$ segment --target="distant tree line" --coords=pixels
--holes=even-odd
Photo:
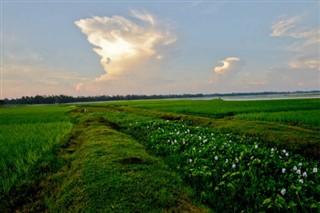
[[[24,96],[20,98],[14,99],[7,99],[0,100],[0,105],[9,105],[32,104],[57,104],[66,103],[89,102],[113,101],[126,100],[136,100],[159,99],[164,99],[187,98],[201,98],[210,97],[233,96],[238,96],[259,95],[263,95],[286,94],[301,94],[320,93],[320,90],[315,90],[311,91],[307,91],[285,92],[259,92],[237,93],[229,93],[223,94],[219,93],[211,94],[201,94],[203,93],[195,94],[180,94],[158,95],[119,95],[109,96],[105,95],[97,96],[80,96],[76,97],[63,95],[54,95],[48,96],[44,95],[28,96]]]

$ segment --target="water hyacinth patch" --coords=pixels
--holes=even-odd
[[[202,200],[216,210],[231,209],[236,212],[245,211],[259,211],[272,210],[277,211],[281,210],[288,211],[320,211],[320,186],[318,169],[318,164],[297,154],[285,150],[267,146],[256,139],[224,134],[205,127],[192,127],[178,121],[155,121],[145,124],[131,126],[127,131],[135,137],[136,132],[144,132],[137,138],[158,155],[166,157],[174,155],[174,169],[180,173],[185,180],[196,188]],[[148,129],[143,126],[148,125]]]

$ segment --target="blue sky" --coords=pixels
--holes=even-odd
[[[2,29],[2,77],[1,94],[2,98],[14,98],[23,96],[63,94],[70,95],[164,94],[201,93],[315,90],[320,89],[319,80],[319,44],[320,40],[319,23],[319,1],[213,1],[207,2],[177,1],[173,2],[159,1],[122,2],[102,1],[91,2],[67,1],[2,1],[1,25]]]

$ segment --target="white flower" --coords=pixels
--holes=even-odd
[[[225,163],[228,163],[228,159],[226,159]]]
[[[294,165],[293,170],[296,171],[297,169],[296,165],[295,167]]]
[[[189,159],[190,164],[193,160],[191,159]]]
[[[239,162],[238,158],[235,159],[237,163]]]
[[[236,166],[234,163],[232,166],[233,169],[237,167]]]
[[[203,152],[201,151],[203,150],[199,150],[199,153]]]
[[[318,171],[316,166],[314,169],[313,167],[313,173],[317,173]]]
[[[289,155],[288,151],[287,153],[284,154],[288,157]]]
[[[286,191],[286,189],[282,189],[281,192],[282,195],[285,195]]]
[[[258,145],[255,145],[256,150],[258,147]]]
[[[218,156],[215,156],[214,159],[217,160],[218,160]],[[315,172],[314,171],[314,173],[315,173]]]
[[[284,168],[282,168],[282,173],[285,173],[286,169]]]
[[[300,169],[296,171],[297,174],[301,174],[301,170]]]
[[[174,143],[177,143],[177,140],[175,138]]]
[[[300,163],[297,165],[301,167],[302,165],[302,163]]]
[[[274,152],[274,148],[271,148],[271,152],[273,153]]]
[[[178,131],[177,134],[178,136],[180,133],[180,131]]]
[[[300,179],[299,182],[303,184],[304,183],[303,179]]]
[[[193,147],[193,151],[194,150],[197,148]]]
[[[287,150],[283,149],[283,153],[286,153],[286,151]]]
[[[307,177],[307,173],[305,171],[302,175],[303,177]]]

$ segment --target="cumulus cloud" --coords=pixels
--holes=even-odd
[[[103,17],[94,16],[94,17],[79,20],[74,22],[87,37],[89,42],[95,46],[94,50],[101,58],[100,62],[104,69],[105,73],[99,77],[97,77],[95,81],[101,81],[112,80],[137,75],[142,76],[148,72],[147,59],[154,59],[158,61],[164,59],[163,50],[167,46],[175,42],[178,38],[171,31],[169,25],[162,23],[149,13],[145,12],[144,13],[132,10],[130,18],[126,18],[121,16]],[[79,84],[76,88],[81,89],[86,82],[84,82]]]
[[[234,57],[229,57],[221,61],[222,65],[221,65],[214,67],[214,72],[220,74],[227,72],[235,68],[236,68],[239,63],[237,62],[240,62],[240,58]]]
[[[294,17],[283,17],[276,21],[271,24],[271,29],[272,31],[270,35],[274,37],[289,37],[295,39],[295,43],[287,48],[294,55],[288,63],[289,67],[296,69],[302,68],[312,70],[319,70],[320,66],[320,55],[319,51],[320,39],[320,31],[318,27],[311,27],[306,25],[301,17],[296,16]]]

